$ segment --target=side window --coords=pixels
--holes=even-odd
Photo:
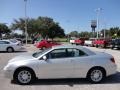
[[[74,49],[67,49],[67,57],[78,57],[86,55],[83,51],[76,49],[72,48]]]
[[[3,44],[2,40],[1,42],[0,40],[0,44]]]
[[[4,40],[4,44],[11,44],[9,42],[5,41]]]
[[[5,41],[0,41],[0,44],[9,44],[9,42]]]
[[[67,56],[66,53],[66,49],[57,49],[52,51],[47,55],[49,59],[54,59],[61,58],[65,58]]]

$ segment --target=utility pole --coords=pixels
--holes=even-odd
[[[26,46],[27,44],[27,39],[28,35],[27,30],[27,0],[24,0],[25,6],[24,10],[25,8],[25,30],[26,42]]]
[[[99,16],[102,9],[103,8],[98,8],[96,9],[97,17],[97,38],[99,38]]]

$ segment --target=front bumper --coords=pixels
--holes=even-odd
[[[14,69],[13,71],[10,67],[6,66],[5,66],[3,70],[4,77],[7,78],[8,78],[12,80],[13,79]]]
[[[13,72],[11,70],[7,70],[5,71],[4,72],[4,77],[7,78],[11,79],[12,81],[13,77]]]

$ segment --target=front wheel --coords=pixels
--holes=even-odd
[[[93,83],[99,83],[104,80],[105,76],[105,72],[101,69],[98,68],[97,70],[97,68],[95,69],[90,70],[87,77],[90,82]]]
[[[35,75],[34,74],[31,70],[27,69],[21,69],[17,71],[16,72],[14,78],[17,83],[20,84],[24,85],[29,84],[32,82],[33,82],[34,78],[35,80]]]

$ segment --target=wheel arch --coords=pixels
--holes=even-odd
[[[8,50],[8,48],[12,48],[14,52],[14,48],[11,46],[9,46],[5,49]]]
[[[99,66],[95,66],[91,68],[90,68],[87,73],[86,76],[87,78],[88,76],[93,69],[99,69],[103,71],[106,78],[106,71],[104,67]]]
[[[34,70],[30,67],[26,66],[22,66],[17,68],[16,68],[13,74],[13,79],[14,79],[17,72],[23,69],[27,69],[30,70],[35,77],[36,79],[36,74]]]

